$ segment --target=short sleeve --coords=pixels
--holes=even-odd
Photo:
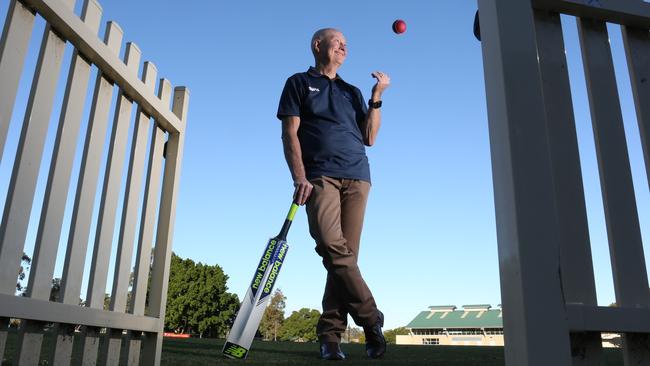
[[[300,116],[302,97],[302,86],[298,74],[297,74],[289,78],[288,78],[286,82],[280,98],[277,116],[278,120],[286,116]]]

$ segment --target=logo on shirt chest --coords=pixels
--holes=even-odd
[[[320,89],[309,86],[308,88],[310,92],[320,92]]]

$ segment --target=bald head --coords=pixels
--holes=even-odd
[[[311,48],[316,64],[335,64],[339,66],[344,62],[347,52],[346,40],[342,32],[334,28],[324,28],[316,31],[312,37],[311,44]]]
[[[324,28],[316,31],[313,35],[311,41],[311,49],[314,56],[315,57],[317,57],[318,52],[316,48],[317,43],[319,43],[327,39],[327,37],[333,33],[341,33],[340,31],[334,28]]]

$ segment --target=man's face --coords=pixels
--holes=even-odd
[[[329,61],[338,65],[342,65],[347,55],[347,49],[346,40],[342,33],[337,31],[330,31],[326,36],[320,43],[320,51],[319,53]]]

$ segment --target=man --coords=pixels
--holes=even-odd
[[[321,256],[328,275],[322,302],[323,312],[317,326],[321,356],[325,359],[338,360],[346,358],[339,346],[341,335],[347,328],[347,314],[351,315],[357,325],[363,327],[366,337],[366,350],[369,357],[378,358],[384,354],[386,345],[382,330],[384,318],[361,274],[357,265],[360,238],[367,198],[370,187],[370,173],[365,148],[374,144],[381,122],[381,95],[391,82],[387,74],[373,71],[372,77],[377,78],[368,107],[359,89],[345,82],[337,73],[347,55],[346,39],[340,31],[330,28],[317,31],[312,37],[311,46],[316,65],[305,72],[295,74],[288,79],[283,90],[277,115],[282,121],[282,137],[285,156],[293,179],[295,189],[294,198],[299,205],[306,204],[310,233],[316,242],[316,252]]]

